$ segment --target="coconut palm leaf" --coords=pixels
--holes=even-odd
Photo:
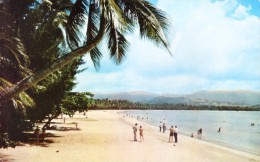
[[[57,12],[52,22],[52,26],[55,28],[58,28],[65,27],[67,23],[68,15],[66,12],[62,11],[58,12]],[[62,37],[65,39],[65,36]]]
[[[22,92],[12,98],[13,105],[17,108],[33,107],[35,103],[34,102],[32,98],[27,94],[24,92]],[[2,78],[0,78],[0,91],[1,91],[9,87],[13,87],[11,86],[15,85],[10,82]]]
[[[25,49],[20,39],[16,37],[12,37],[4,33],[0,33],[0,40],[3,46],[4,46],[9,49],[12,54],[13,54],[15,58],[17,63],[24,64],[28,64],[29,60],[28,61],[28,57],[25,52]]]
[[[86,0],[77,0],[73,6],[70,13],[67,24],[66,28],[67,38],[68,43],[72,49],[73,49],[80,46],[81,38],[83,38],[82,32],[82,28],[85,22],[85,18],[84,17],[86,14],[88,7],[88,1]]]
[[[128,42],[125,38],[123,34],[118,30],[114,24],[113,18],[110,18],[112,19],[108,22],[106,32],[107,30],[108,44],[108,48],[110,53],[110,57],[113,59],[116,64],[120,64],[125,56],[127,48],[129,43]]]
[[[124,13],[124,6],[121,5],[124,4],[120,1],[116,0],[109,0],[107,6],[107,7],[109,10],[110,11],[108,15],[109,15],[109,19],[113,19],[114,23],[117,27],[119,29],[123,32],[133,32],[134,28],[134,24],[132,20]]]
[[[105,32],[108,32],[110,39],[109,47],[113,58],[118,59],[119,64],[124,56],[124,52],[127,46],[127,43],[123,36],[125,32],[130,31],[132,25],[134,25],[139,27],[141,38],[147,38],[157,45],[161,45],[168,49],[169,45],[166,36],[165,37],[169,23],[165,13],[153,7],[150,3],[145,0],[76,0],[75,4],[74,4],[69,16],[66,28],[68,43],[73,49],[52,64],[20,82],[15,86],[0,93],[0,101],[5,101],[18,93],[27,89],[47,77],[47,76],[68,64],[72,61],[81,57],[95,48],[105,37]],[[79,47],[82,36],[82,27],[85,22],[85,17],[89,18],[88,13],[89,4],[91,4],[95,2],[95,8],[98,8],[100,17],[99,22],[98,33],[91,41],[87,41],[88,37],[86,37],[86,43]]]
[[[1,64],[9,64],[9,66],[14,68],[15,69],[19,69],[22,76],[24,77],[30,74],[31,74],[31,72],[27,67],[29,63],[29,60],[27,55],[26,54],[25,49],[20,39],[16,37],[12,37],[4,33],[0,33],[0,40],[2,48],[3,48],[7,51],[2,53],[1,52],[1,56],[0,60]],[[10,61],[5,61],[8,60]]]
[[[98,28],[100,17],[100,13],[99,8],[95,7],[97,6],[97,4],[93,2],[94,3],[90,3],[88,11],[88,15],[87,16],[88,20],[87,24],[86,39],[86,44],[90,43],[96,36],[99,30]],[[100,60],[102,56],[102,54],[97,46],[92,50],[89,52],[90,54],[91,59],[97,71],[100,67]]]
[[[122,8],[123,8],[125,15],[127,15],[133,22],[138,23],[141,38],[147,38],[155,43],[155,45],[162,45],[169,50],[169,45],[167,39],[165,35],[168,29],[169,23],[170,22],[167,18],[165,13],[163,11],[159,10],[156,8],[150,3],[144,0],[117,0],[122,3],[120,3]]]

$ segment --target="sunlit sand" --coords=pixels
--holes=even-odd
[[[1,149],[0,156],[2,161],[44,162],[86,162],[146,162],[192,162],[232,162],[260,161],[260,157],[239,151],[202,141],[198,139],[180,135],[178,137],[178,144],[168,143],[168,133],[160,133],[158,128],[141,122],[133,118],[128,118],[118,114],[114,111],[88,111],[87,117],[81,114],[77,114],[72,118],[66,118],[66,124],[63,124],[63,119],[56,119],[58,129],[59,128],[63,127],[63,130],[47,130],[48,133],[53,135],[46,137],[46,142],[34,142],[31,145],[27,144],[24,146],[18,146],[14,149]],[[138,122],[138,126],[142,125],[144,132],[144,141],[140,142],[139,133],[137,137],[138,141],[134,143],[132,126]],[[77,123],[78,131],[75,123]]]

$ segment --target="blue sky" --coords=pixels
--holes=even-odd
[[[82,67],[88,67],[88,69],[77,76],[78,85],[73,90],[78,91],[103,92],[107,93],[116,92],[143,91],[158,93],[165,93],[186,94],[201,90],[247,90],[260,91],[260,0],[157,0],[151,0],[157,7],[167,12],[172,21],[171,36],[170,42],[171,46],[172,56],[168,54],[165,49],[158,48],[150,42],[139,39],[138,31],[127,37],[131,44],[126,58],[121,65],[117,66],[109,58],[105,49],[102,51],[104,56],[101,61],[101,69],[96,71],[87,55],[84,59],[88,62]]]

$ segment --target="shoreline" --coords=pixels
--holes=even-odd
[[[217,138],[217,136],[216,135],[214,139],[211,134],[207,134],[200,139],[198,138],[196,133],[193,132],[194,136],[193,139],[198,139],[196,140],[204,141],[232,149],[250,154],[257,156],[260,156],[260,149],[254,145],[253,144],[251,148],[249,145],[244,146],[243,144],[239,144],[231,142],[227,140],[223,141],[223,142]],[[159,120],[155,120],[157,116],[153,115],[151,116],[146,116],[150,118],[150,119],[153,118],[153,120],[146,120],[146,117],[144,118],[137,119],[136,116],[145,116],[144,113],[145,112],[135,113],[130,112],[133,111],[140,111],[138,110],[127,110],[124,112],[125,110],[121,110],[120,109],[119,114],[126,115],[124,114],[129,114],[138,121],[140,122],[144,122],[153,126],[158,127],[156,124],[158,122],[159,124]],[[190,134],[187,133],[187,128],[186,130],[182,130],[184,131],[183,133],[180,129],[179,134],[181,134],[187,137],[190,137]],[[187,112],[193,111],[193,110],[182,110],[185,112],[189,111]],[[207,112],[208,111],[202,110],[200,111],[205,112]],[[150,111],[147,113],[145,114],[150,114]],[[198,110],[194,110],[196,113],[197,111]],[[154,111],[158,111],[156,110],[151,110]],[[125,118],[129,118],[129,115],[128,117]],[[162,119],[161,117],[160,122]],[[184,128],[183,124],[182,127]],[[160,111],[162,110],[157,110]],[[164,110],[167,111],[169,110]],[[228,111],[223,111],[226,112]],[[231,138],[230,140],[232,140]],[[167,121],[166,122],[167,124]]]
[[[0,160],[9,162],[13,161],[28,162],[42,162],[46,161],[55,162],[77,161],[82,162],[86,161],[97,162],[140,162],[144,161],[155,162],[161,161],[165,162],[180,161],[211,162],[234,161],[238,162],[251,161],[260,161],[260,156],[253,155],[207,142],[199,140],[179,134],[179,141],[173,147],[173,143],[168,143],[168,133],[160,133],[157,127],[137,120],[134,118],[126,118],[122,117],[122,114],[118,114],[114,111],[91,110],[87,113],[87,117],[77,113],[73,118],[67,118],[66,123],[58,126],[76,127],[72,123],[77,122],[80,130],[58,131],[51,131],[47,130],[48,133],[52,133],[53,137],[47,137],[45,141],[52,141],[49,143],[43,142],[47,146],[31,144],[31,145],[27,144],[23,146],[18,146],[14,149],[2,149],[0,155]],[[144,129],[144,142],[139,142],[139,135],[138,138],[138,142],[133,142],[133,132],[132,128],[134,123],[137,122],[142,125]],[[61,122],[63,119],[57,119],[56,122]]]
[[[195,140],[204,144],[213,146],[222,149],[235,153],[239,155],[243,155],[245,156],[259,158],[260,161],[260,155],[250,152],[245,151],[241,149],[230,146],[223,144],[219,143],[221,142],[216,141],[203,139],[199,139],[195,137],[191,138],[189,135],[181,133],[178,133],[178,136],[186,138],[193,140]],[[166,133],[163,133],[158,131],[158,127],[155,125],[139,120],[135,118],[128,117],[122,117],[127,119],[126,120],[130,119],[130,120],[134,120],[138,123],[144,123],[148,125],[149,125],[154,128],[154,130],[158,132],[159,133],[167,135],[169,134],[169,130],[166,130]],[[117,115],[123,115],[116,112],[112,112],[115,113],[117,113]],[[127,121],[129,122],[131,121]]]
[[[216,141],[209,139],[202,138],[200,139],[197,137],[193,137],[192,139],[206,142],[211,144],[215,144],[215,145],[223,147],[229,149],[233,149],[231,150],[237,151],[241,153],[244,153],[255,156],[260,156],[260,152],[258,153],[254,151],[246,151],[245,149],[241,148],[237,148],[237,147],[233,145],[229,145],[224,143],[222,143],[218,141]],[[190,135],[179,132],[179,136],[180,135],[190,138],[191,138]],[[152,126],[157,128],[158,127],[152,124],[148,123],[138,120],[136,121],[140,122],[145,123]],[[170,130],[165,131],[168,133],[169,131]]]

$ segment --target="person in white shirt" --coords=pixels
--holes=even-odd
[[[177,126],[175,126],[174,131],[174,135],[175,143],[179,142],[178,141],[178,137],[177,139],[178,134],[178,130]]]

